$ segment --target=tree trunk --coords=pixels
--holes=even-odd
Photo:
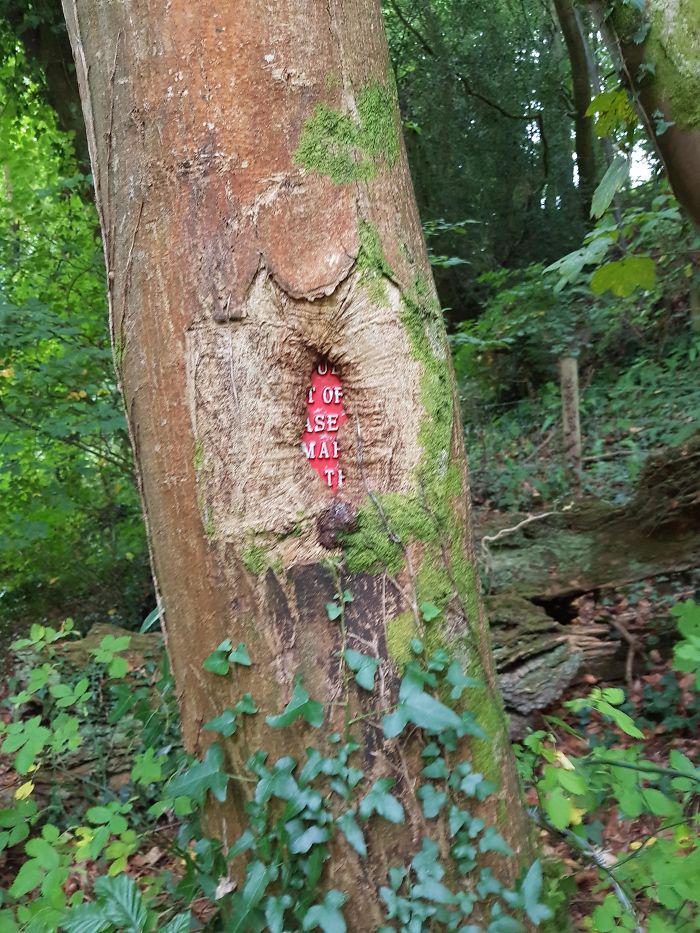
[[[487,630],[481,610],[470,535],[466,463],[444,326],[432,283],[401,139],[378,2],[374,0],[310,3],[301,0],[172,2],[65,0],[64,7],[78,72],[105,248],[113,344],[141,485],[155,577],[165,612],[165,637],[180,697],[185,743],[200,754],[213,735],[201,726],[250,690],[260,709],[225,746],[229,771],[240,774],[253,751],[265,748],[271,762],[321,741],[307,724],[274,730],[264,722],[288,703],[297,674],[311,697],[323,702],[326,725],[357,738],[367,781],[391,775],[409,821],[401,827],[373,817],[366,826],[369,857],[363,862],[336,836],[325,880],[349,894],[353,929],[374,931],[383,921],[378,889],[391,865],[405,864],[427,834],[448,839],[441,817],[428,825],[413,794],[422,765],[418,737],[386,740],[376,723],[396,696],[398,675],[422,626],[420,603],[434,605],[440,614],[425,625],[425,644],[446,649],[486,683],[471,705],[490,738],[460,742],[459,750],[500,787],[480,808],[517,853],[495,866],[503,881],[513,881],[528,850],[528,834],[494,677]],[[245,643],[253,663],[233,680],[205,672],[202,661],[225,639]],[[244,782],[223,806],[210,806],[211,831],[230,845],[246,825]],[[380,658],[379,687],[373,694],[358,692],[338,654],[346,646]],[[325,606],[345,589],[353,596],[339,622],[330,622]]]
[[[590,220],[591,202],[597,179],[595,148],[592,117],[586,114],[591,102],[591,89],[589,79],[586,42],[577,13],[572,0],[554,0],[554,5],[567,50],[571,69],[572,87],[574,107],[575,144],[578,175],[578,183],[582,212],[586,221]]]
[[[679,0],[670,4],[664,0],[647,0],[645,10],[638,10],[635,4],[614,3],[607,22],[612,29],[622,63],[624,81],[635,94],[646,129],[664,161],[670,183],[676,196],[696,225],[700,225],[700,178],[698,174],[700,159],[700,27],[695,0]]]
[[[565,467],[570,475],[572,485],[577,495],[580,494],[582,451],[579,410],[578,362],[576,357],[564,357],[559,360],[560,388],[562,407],[562,428],[563,450]]]

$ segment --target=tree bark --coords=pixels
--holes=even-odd
[[[700,180],[697,168],[700,161],[700,27],[695,0],[680,0],[670,3],[665,0],[647,0],[645,9],[641,11],[633,4],[614,3],[607,22],[612,31],[622,64],[623,80],[635,95],[645,128],[663,160],[673,192],[696,226],[700,225]]]
[[[592,117],[586,115],[592,99],[587,56],[586,40],[581,28],[581,24],[572,0],[554,0],[554,6],[567,49],[571,70],[572,87],[574,107],[575,147],[578,172],[578,183],[582,212],[585,220],[589,222],[592,197],[597,181],[597,171]]]
[[[399,671],[422,624],[418,605],[425,600],[441,610],[423,636],[434,646],[442,645],[485,680],[475,712],[490,737],[460,747],[501,789],[481,807],[517,853],[497,869],[512,882],[528,852],[528,832],[494,678],[488,634],[480,606],[470,534],[466,464],[447,341],[436,300],[402,143],[379,6],[374,0],[315,3],[300,0],[171,2],[65,0],[64,7],[78,72],[104,242],[113,344],[139,475],[155,576],[165,612],[164,632],[181,703],[185,744],[199,754],[210,740],[202,725],[250,690],[260,710],[226,746],[229,768],[239,774],[252,751],[265,748],[271,762],[320,740],[306,725],[272,731],[263,719],[288,703],[297,673],[311,697],[323,702],[327,726],[341,731],[352,717],[367,780],[392,775],[409,820],[404,828],[371,819],[367,828],[369,858],[363,863],[340,839],[325,877],[349,895],[353,929],[377,929],[383,917],[378,893],[390,865],[405,864],[429,828],[447,839],[441,819],[427,827],[413,793],[421,765],[417,739],[385,740],[375,724],[396,695]],[[345,420],[337,435],[345,483],[337,489],[321,481],[300,450],[312,370],[320,360],[336,368],[344,393]],[[245,642],[254,664],[231,681],[202,670],[203,660],[226,638]],[[338,657],[344,645],[381,658],[378,691],[360,696]],[[245,784],[222,806],[210,809],[211,831],[230,845],[245,824]],[[329,620],[324,606],[343,588],[352,592],[342,626]]]

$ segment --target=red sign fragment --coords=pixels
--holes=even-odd
[[[311,384],[307,396],[307,415],[305,431],[302,436],[302,450],[310,465],[317,473],[326,486],[334,491],[342,487],[344,482],[344,474],[339,465],[340,459],[340,451],[337,436],[338,429],[347,417],[343,409],[343,389],[336,369],[324,360],[319,360],[314,366],[311,377]]]

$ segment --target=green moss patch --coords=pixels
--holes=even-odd
[[[399,151],[399,139],[394,95],[387,87],[378,82],[372,82],[362,89],[357,98],[357,120],[350,114],[335,110],[322,103],[317,104],[312,116],[305,122],[294,158],[295,163],[301,165],[308,171],[329,176],[337,185],[373,179],[383,165],[391,167],[395,164]]]

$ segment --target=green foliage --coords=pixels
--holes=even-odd
[[[700,689],[700,605],[690,600],[676,606],[671,610],[671,614],[676,617],[681,640],[674,646],[674,665],[678,671],[691,672],[695,674],[695,682],[696,688]]]
[[[540,730],[527,735],[518,754],[522,778],[536,791],[543,825],[564,836],[576,854],[599,868],[601,886],[610,890],[602,904],[593,911],[590,928],[601,933],[617,929],[639,929],[641,909],[649,914],[649,930],[674,931],[695,926],[700,915],[700,898],[695,881],[700,863],[700,840],[695,803],[700,789],[700,770],[678,750],[670,751],[668,765],[645,758],[643,744],[629,745],[626,736],[643,740],[644,735],[632,718],[620,709],[625,695],[619,688],[595,689],[587,698],[570,701],[566,705],[585,719],[591,713],[612,721],[624,741],[618,745],[620,735],[608,731],[606,742],[574,731],[577,747],[586,749],[580,756],[568,756],[557,748],[557,736]],[[627,851],[612,853],[600,849],[600,816],[612,806],[621,820],[639,820],[641,838],[632,840]]]
[[[27,63],[20,46],[3,24],[0,28],[0,274],[0,434],[3,443],[0,464],[0,570],[3,578],[2,615],[39,617],[47,610],[83,603],[85,616],[103,617],[110,611],[117,620],[133,625],[141,621],[142,604],[152,599],[140,507],[132,479],[131,456],[109,344],[103,260],[96,214],[92,203],[90,178],[77,172],[70,136],[58,130],[55,114],[44,102],[35,72]]]
[[[325,887],[325,869],[336,834],[361,858],[367,858],[366,828],[380,821],[402,827],[407,817],[392,777],[369,776],[355,759],[361,747],[349,734],[324,736],[319,748],[308,747],[303,761],[287,756],[272,762],[262,748],[249,757],[244,774],[231,774],[222,744],[210,743],[202,760],[185,755],[168,735],[172,682],[166,675],[158,681],[159,698],[141,685],[139,669],[113,670],[120,651],[134,650],[127,638],[103,637],[82,679],[62,680],[61,643],[76,637],[70,623],[59,629],[37,626],[16,647],[26,661],[19,675],[23,689],[9,701],[15,718],[5,729],[7,739],[16,734],[15,724],[47,733],[32,753],[32,774],[69,763],[72,751],[55,741],[66,709],[77,719],[79,736],[93,742],[98,719],[80,682],[87,679],[98,697],[110,698],[101,715],[125,728],[131,743],[131,784],[117,797],[105,787],[83,812],[39,809],[32,780],[17,789],[15,806],[0,813],[0,842],[25,851],[12,886],[5,894],[3,924],[25,925],[28,930],[184,931],[192,921],[187,906],[196,898],[207,898],[215,912],[212,929],[344,931],[346,892]],[[524,930],[518,914],[538,925],[549,917],[537,861],[510,891],[487,869],[476,870],[479,854],[508,859],[514,855],[496,828],[471,815],[464,802],[486,799],[496,788],[457,753],[457,737],[472,731],[470,714],[450,707],[437,696],[467,689],[471,682],[443,650],[428,654],[418,641],[391,715],[407,716],[421,738],[423,768],[415,795],[428,823],[444,813],[449,815],[449,855],[444,854],[427,834],[408,865],[392,867],[381,890],[388,928],[412,931],[421,923],[448,930],[460,930],[477,905],[490,914],[489,930]],[[133,854],[149,845],[162,820],[173,816],[182,823],[172,847],[185,864],[182,876],[151,876],[137,882],[125,873]],[[201,834],[198,816],[210,798],[224,802],[232,785],[247,785],[247,827],[229,849]],[[323,709],[296,680],[291,700],[280,715],[266,718],[271,729],[292,729],[300,717],[318,728],[323,723]],[[378,659],[347,649],[344,657],[362,692],[374,690]],[[238,716],[258,714],[252,696],[245,694],[206,726],[227,737]],[[66,880],[89,864],[98,872],[93,885],[66,895]],[[229,865],[243,858],[240,886],[228,884]],[[339,605],[350,603],[353,595],[339,587]],[[455,876],[473,875],[472,886],[455,883]],[[43,703],[40,717],[26,714]],[[146,700],[136,717],[128,713]],[[57,706],[70,695],[71,706]],[[221,648],[228,658],[230,643]]]

